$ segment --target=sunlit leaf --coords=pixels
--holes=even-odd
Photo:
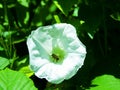
[[[29,2],[28,1],[30,0],[17,0],[19,3],[25,7],[28,7],[29,6]]]
[[[27,24],[29,20],[29,12],[26,12],[26,16],[24,20],[24,24]]]
[[[24,73],[25,74],[29,77],[33,75],[33,72],[31,71],[29,66],[25,66],[21,68],[20,69],[19,71]]]
[[[1,57],[0,58],[0,70],[4,69],[8,64],[9,66],[9,60],[7,58]]]
[[[110,15],[114,20],[119,21],[120,21],[120,12],[117,12],[115,13],[111,15]]]
[[[111,75],[104,75],[97,77],[92,81],[92,86],[94,86],[89,89],[91,90],[119,90],[120,88],[120,79],[118,79]]]
[[[77,0],[70,0],[72,1],[68,0],[53,0],[54,3],[63,14],[68,15],[68,13],[72,7],[73,6],[79,1]]]
[[[28,57],[22,57],[24,58],[20,58],[20,60],[16,63],[19,68],[21,68],[18,66],[24,65],[22,64],[27,65],[28,65]]]
[[[0,8],[3,8],[3,6],[4,5],[0,4]]]
[[[61,22],[60,19],[58,15],[54,15],[54,18],[57,23],[60,23]]]
[[[14,34],[16,34],[16,31],[7,31],[3,32],[3,37],[8,38],[9,38]]]
[[[11,70],[7,68],[7,69],[0,71],[0,90],[37,90],[34,85],[33,82],[22,73],[15,71]]]
[[[77,7],[74,9],[73,16],[77,17],[78,15],[79,7]]]
[[[1,45],[0,47],[0,51],[3,51],[4,49]]]

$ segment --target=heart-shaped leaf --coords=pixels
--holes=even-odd
[[[14,71],[7,68],[8,69],[2,70],[0,72],[0,90],[37,90],[34,85],[32,81],[26,76],[22,73],[20,72]]]
[[[94,79],[92,82],[93,87],[90,88],[90,90],[119,90],[120,88],[120,79],[118,79],[111,75],[102,75],[104,76],[100,76]]]

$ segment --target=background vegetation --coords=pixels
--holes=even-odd
[[[119,90],[120,86],[120,48],[120,0],[0,0],[0,90],[6,90],[6,88],[10,90],[37,90],[35,89],[42,90]],[[87,49],[87,56],[84,65],[79,71],[72,79],[64,81],[64,82],[58,85],[54,85],[46,82],[46,80],[40,79],[34,76],[33,72],[30,71],[28,65],[29,65],[28,50],[26,44],[26,39],[33,29],[34,30],[40,26],[50,25],[55,23],[70,23],[76,27],[78,36],[81,41],[86,45]]]

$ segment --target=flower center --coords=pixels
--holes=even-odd
[[[52,50],[52,55],[50,55],[50,60],[54,63],[62,63],[64,59],[66,54],[64,50],[58,47],[54,47]]]
[[[51,55],[56,61],[59,60],[59,56],[55,55],[57,54],[53,54]]]

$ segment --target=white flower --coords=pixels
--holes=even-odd
[[[30,60],[30,68],[34,71],[36,76],[40,78],[44,78],[48,80],[50,82],[56,84],[58,84],[65,80],[69,79],[76,74],[76,73],[83,64],[86,54],[86,48],[78,38],[76,32],[76,30],[72,25],[64,23],[60,23],[62,24],[56,24],[48,26],[39,27],[37,30],[33,31],[32,32],[30,36],[28,37],[27,42],[29,52]]]

